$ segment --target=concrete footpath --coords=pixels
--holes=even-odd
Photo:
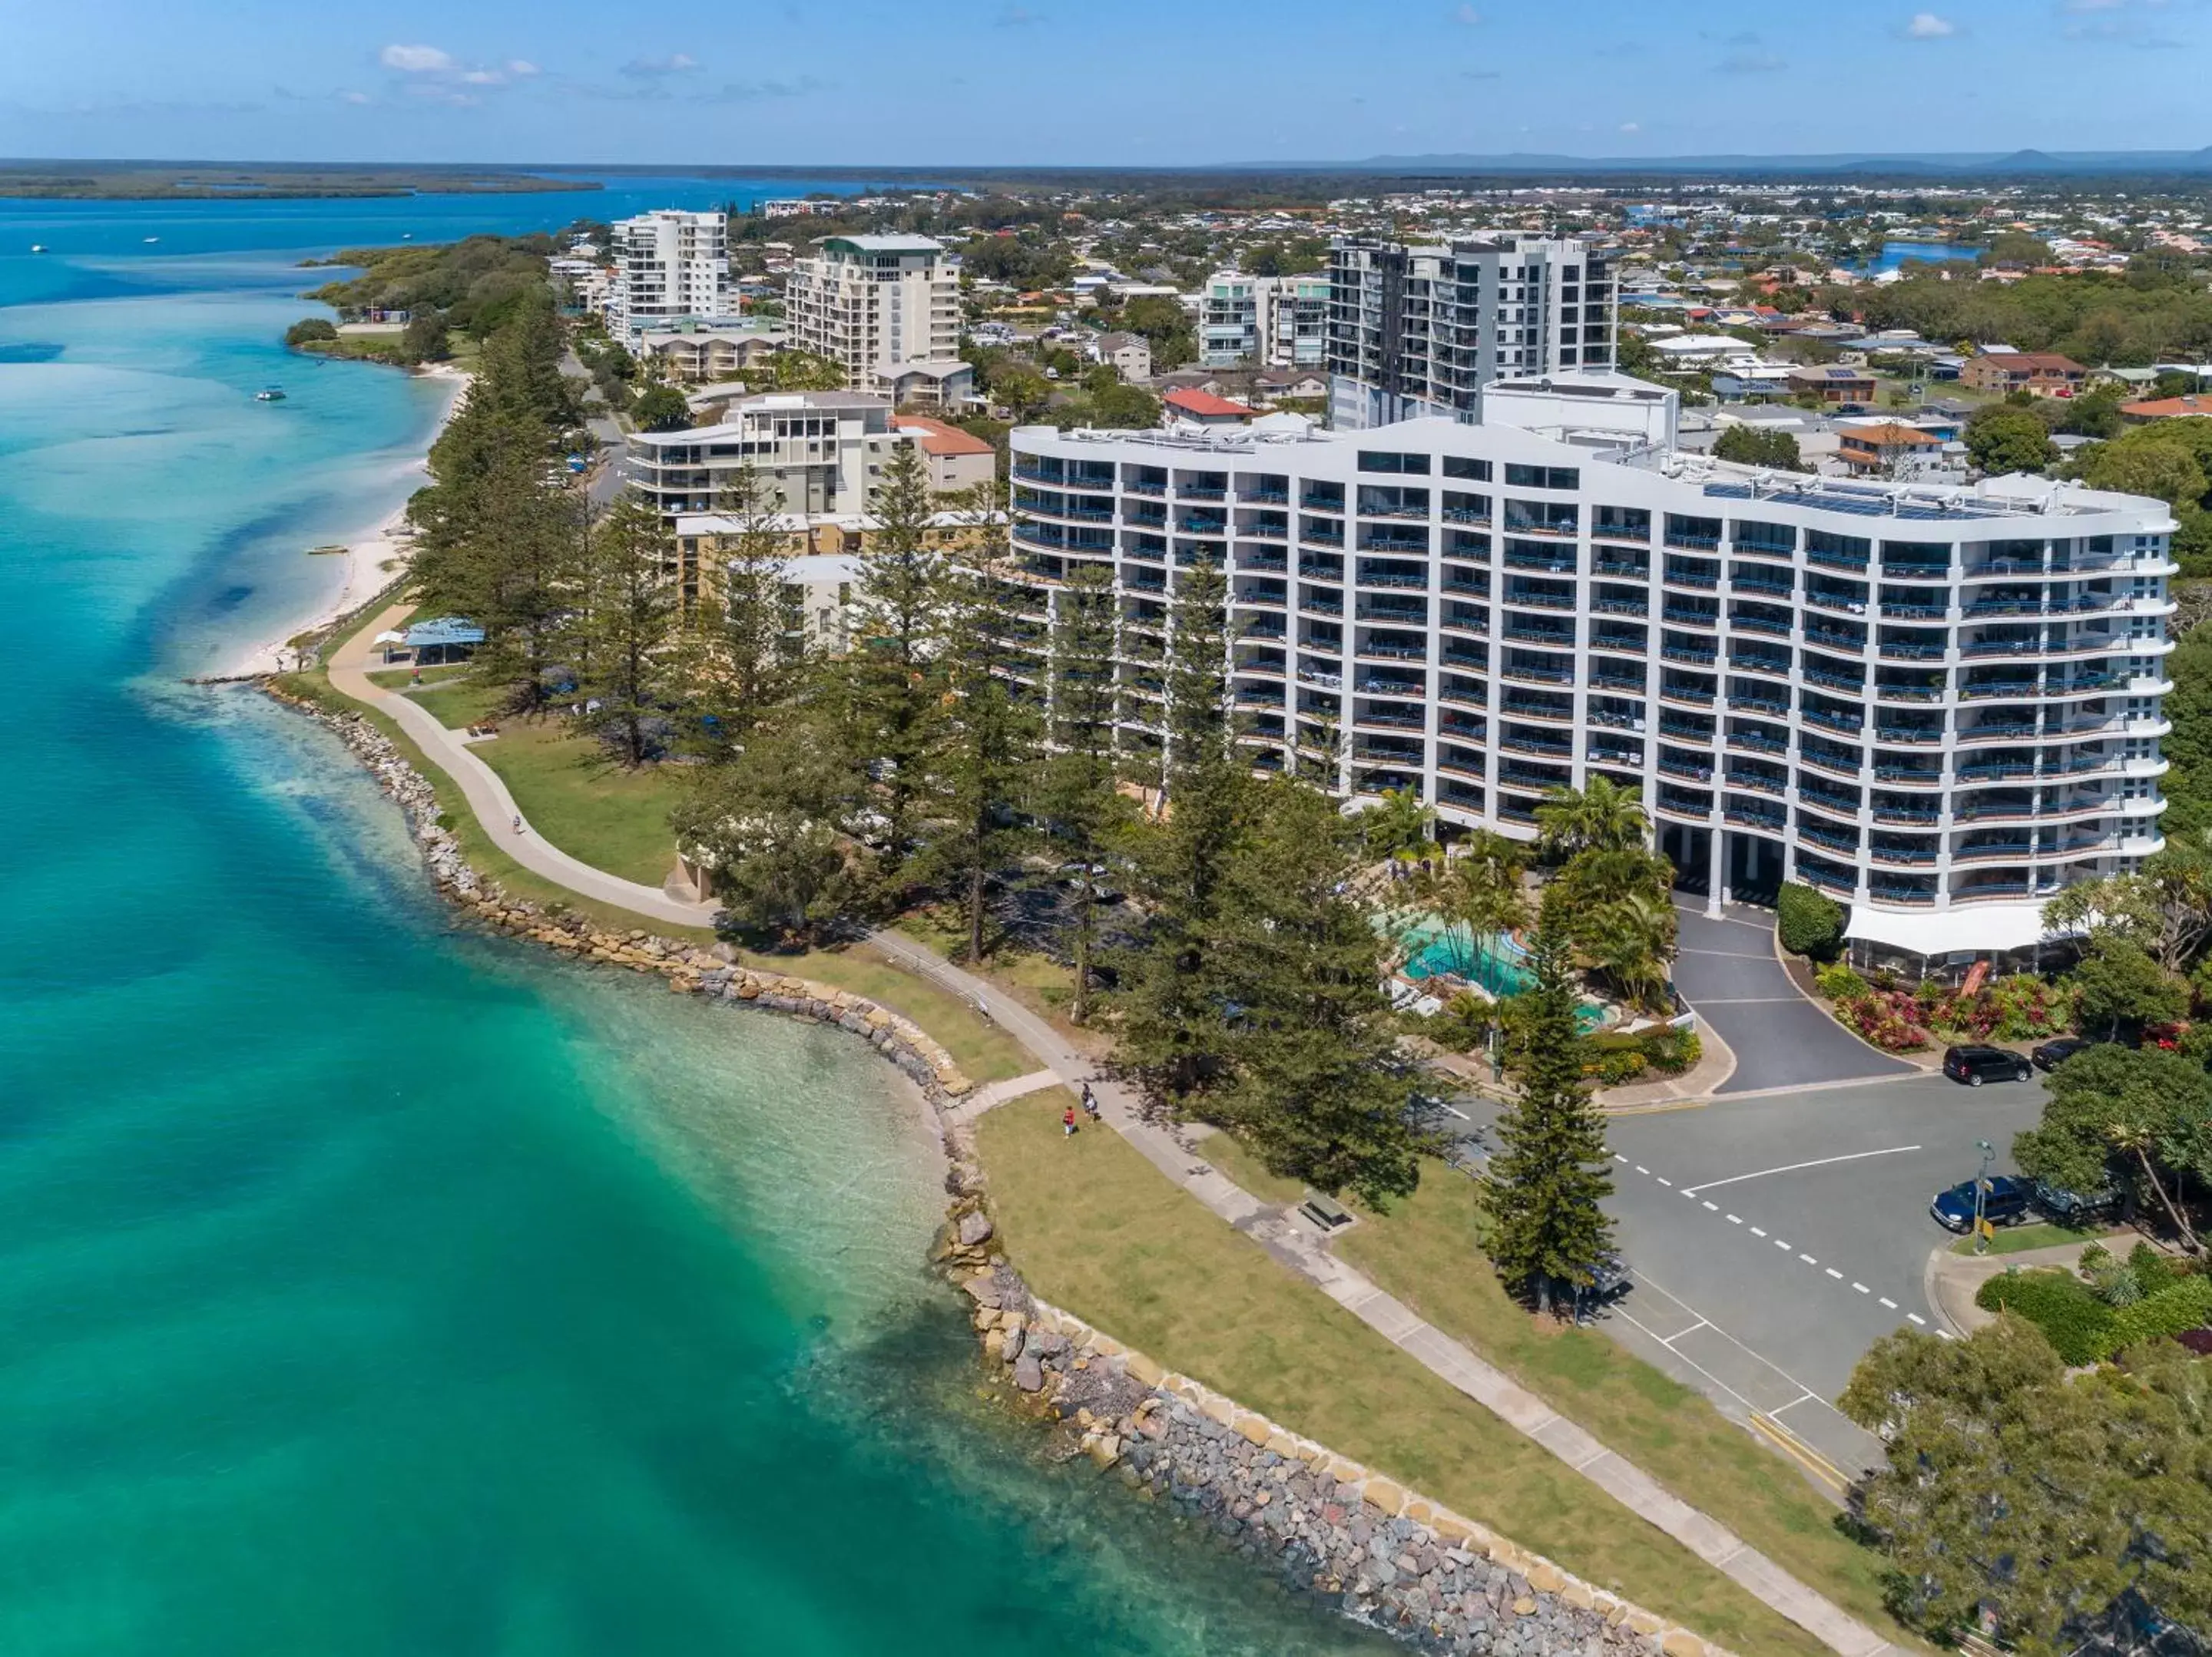
[[[1017,1000],[903,935],[878,932],[869,944],[888,959],[952,991],[1019,1041],[1061,1083],[1077,1089],[1090,1081],[1105,1120],[1174,1182],[1443,1380],[1480,1403],[1843,1657],[1875,1657],[1895,1651],[1880,1635],[1792,1576],[1722,1524],[1674,1496],[1651,1478],[1324,1249],[1320,1236],[1230,1181],[1165,1129],[1145,1120],[1133,1093],[1097,1074],[1094,1065],[1043,1019]],[[520,814],[505,785],[459,733],[449,730],[410,698],[374,685],[367,677],[372,639],[408,611],[402,604],[374,618],[337,651],[328,669],[333,688],[394,718],[428,758],[459,786],[473,812],[517,863],[568,889],[655,920],[708,926],[717,906],[678,900],[656,889],[618,878],[549,846],[524,823],[520,833],[509,831]]]

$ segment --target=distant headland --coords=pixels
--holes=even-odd
[[[427,194],[501,194],[597,191],[603,186],[595,179],[473,167],[121,161],[0,161],[0,197],[126,200],[316,197],[386,197]]]

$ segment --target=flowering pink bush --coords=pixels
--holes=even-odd
[[[1929,1008],[1914,994],[1907,991],[1869,989],[1862,993],[1838,1000],[1834,1006],[1837,1018],[1870,1043],[1888,1052],[1912,1052],[1925,1047],[1929,1042]]]

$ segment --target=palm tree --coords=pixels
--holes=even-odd
[[[1421,802],[1418,791],[1412,787],[1383,790],[1382,804],[1362,813],[1358,822],[1370,855],[1409,861],[1419,861],[1429,846],[1436,812]]]
[[[1671,903],[1647,890],[1636,890],[1589,911],[1577,927],[1576,944],[1625,1001],[1649,1010],[1661,1007],[1668,982],[1667,962],[1675,938],[1675,917]]]
[[[2197,1235],[2157,1174],[2150,1154],[2154,1139],[2150,1129],[2139,1126],[2118,1121],[2107,1126],[2105,1138],[2120,1154],[2135,1156],[2144,1177],[2174,1224],[2185,1252],[2194,1254],[2200,1247]]]
[[[1425,894],[1447,921],[1466,926],[1474,938],[1510,933],[1527,926],[1531,914],[1522,880],[1528,860],[1526,846],[1486,828],[1471,833],[1461,853],[1449,859],[1441,874],[1431,876],[1425,884]]]
[[[1548,856],[1565,857],[1586,850],[1617,852],[1644,847],[1649,824],[1636,793],[1600,776],[1581,791],[1564,787],[1553,791],[1536,809],[1540,847]]]

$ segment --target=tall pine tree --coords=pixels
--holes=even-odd
[[[1049,671],[1049,756],[1043,768],[1040,804],[1050,832],[1067,865],[1075,899],[1074,984],[1070,1015],[1079,1023],[1089,1017],[1103,859],[1121,842],[1133,808],[1120,792],[1115,741],[1116,604],[1109,568],[1085,560],[1071,568],[1065,585],[1054,594]]]
[[[1026,658],[1009,634],[1006,532],[1000,485],[986,485],[967,503],[970,543],[946,563],[938,610],[941,639],[938,663],[943,675],[947,700],[930,767],[943,830],[933,838],[922,859],[930,880],[957,890],[964,912],[969,960],[981,961],[986,950],[986,900],[988,878],[1030,839],[1018,810],[1030,794],[1042,750],[1039,713],[1012,676]]]
[[[943,703],[941,677],[934,662],[945,558],[931,540],[933,504],[918,446],[904,441],[894,448],[870,510],[876,525],[870,535],[851,621],[852,648],[844,660],[842,678],[853,750],[866,757],[876,777],[882,876],[888,895],[896,899],[908,881],[907,865],[916,845],[928,762]]]
[[[1566,938],[1546,925],[1533,936],[1529,962],[1534,982],[1512,999],[1513,1044],[1518,1097],[1498,1121],[1498,1148],[1484,1179],[1482,1201],[1491,1223],[1487,1252],[1506,1284],[1534,1296],[1540,1310],[1550,1311],[1555,1293],[1585,1289],[1611,1242],[1611,1225],[1601,1206],[1613,1187],[1602,1120],[1590,1100],[1582,1073],[1586,1042],[1577,1023],[1577,996]]]
[[[651,756],[650,728],[663,714],[673,690],[677,654],[672,647],[679,623],[674,539],[656,507],[634,496],[620,500],[587,541],[580,566],[568,637],[581,668],[581,688],[597,709],[589,716],[594,727],[610,735],[627,767],[636,768]]]
[[[1226,584],[1218,564],[1204,560],[1177,570],[1167,665],[1169,738],[1161,812],[1138,838],[1138,863],[1148,912],[1144,944],[1118,960],[1119,1066],[1138,1083],[1150,1102],[1171,1110],[1219,1074],[1219,992],[1210,969],[1218,942],[1216,901],[1222,878],[1251,812],[1255,787],[1237,745],[1226,665]]]
[[[1255,786],[1259,807],[1226,865],[1215,901],[1206,1014],[1218,1023],[1218,1049],[1224,1072],[1193,1108],[1255,1146],[1271,1168],[1332,1193],[1348,1188],[1377,1207],[1415,1188],[1428,1136],[1409,1120],[1413,1071],[1398,1052],[1395,1023],[1382,991],[1382,941],[1365,911],[1344,889],[1357,864],[1356,837],[1329,798],[1300,783],[1288,780]]]

